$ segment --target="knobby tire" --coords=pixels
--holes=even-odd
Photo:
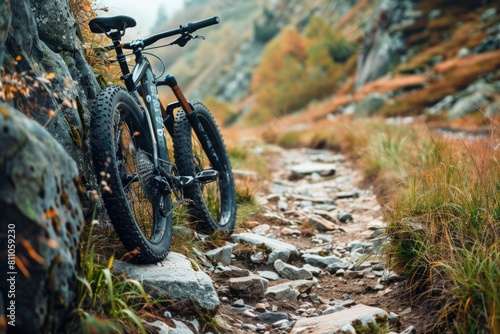
[[[145,156],[152,156],[154,142],[150,135],[143,112],[132,97],[125,89],[114,86],[109,86],[102,90],[94,102],[91,121],[91,141],[92,153],[95,171],[98,178],[106,183],[109,188],[103,187],[102,195],[109,217],[122,243],[129,252],[134,250],[132,261],[138,263],[154,263],[162,260],[167,256],[172,238],[172,216],[171,211],[172,205],[170,196],[143,189],[144,182],[137,182],[138,173],[136,169],[138,152],[145,152]],[[156,184],[150,183],[148,189],[153,188]],[[154,182],[151,177],[147,182]]]

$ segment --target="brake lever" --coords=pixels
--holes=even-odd
[[[194,36],[188,33],[181,35],[173,41],[170,45],[179,45],[180,47],[184,47],[190,40],[194,39],[198,39],[205,40],[205,37],[200,35],[196,35]]]
[[[180,47],[184,47],[187,43],[187,42],[193,38],[193,36],[189,34],[182,34],[171,43],[169,44],[172,45],[179,45]]]

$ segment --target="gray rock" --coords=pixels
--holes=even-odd
[[[239,299],[235,301],[232,305],[234,307],[240,308],[244,308],[245,307],[245,303],[243,299]]]
[[[231,262],[231,257],[233,248],[234,247],[230,245],[226,245],[226,246],[211,250],[205,253],[206,256],[210,259],[215,262],[220,263],[225,266],[230,264]]]
[[[249,276],[251,272],[247,269],[240,268],[236,266],[232,265],[226,266],[218,265],[216,268],[215,272],[221,274],[225,277],[240,277]]]
[[[338,228],[337,227],[333,222],[316,215],[311,215],[307,217],[307,222],[315,227],[319,231],[332,231]]]
[[[383,222],[379,220],[375,220],[371,222],[367,225],[367,227],[368,229],[373,230],[384,229],[386,228],[386,224]]]
[[[447,95],[447,96],[433,106],[428,108],[425,110],[427,114],[432,115],[439,115],[443,113],[443,111],[450,109],[452,107],[454,100],[454,96],[452,95]]]
[[[428,19],[431,20],[435,19],[441,16],[442,14],[442,10],[438,9],[434,9],[430,11],[428,15]]]
[[[348,279],[353,279],[362,277],[365,275],[361,272],[357,271],[346,270],[344,274],[344,277]]]
[[[270,287],[266,290],[265,297],[266,299],[278,301],[286,301],[294,303],[297,302],[297,297],[301,294],[287,283],[283,283],[275,286]]]
[[[261,263],[265,263],[266,261],[266,257],[264,253],[262,252],[258,252],[256,253],[251,255],[250,258],[252,262],[257,264]]]
[[[335,174],[336,166],[335,164],[324,163],[314,162],[309,161],[294,166],[288,167],[288,170],[294,174],[305,176],[306,175],[310,175],[314,173],[317,173],[324,176],[330,176]]]
[[[0,203],[2,240],[0,244],[0,261],[3,271],[0,287],[7,307],[11,301],[15,301],[15,329],[27,333],[58,332],[58,328],[65,319],[67,309],[73,302],[76,295],[75,287],[75,272],[78,266],[79,238],[84,222],[84,218],[79,196],[79,174],[76,163],[70,158],[65,150],[41,125],[3,103],[0,104]],[[22,258],[30,276],[24,275],[16,264]],[[7,256],[12,251],[10,240],[16,240],[15,258]],[[15,290],[15,299],[7,297],[13,283]],[[12,236],[15,231],[15,239],[11,239],[6,236]],[[7,312],[7,321],[12,320]]]
[[[332,243],[334,241],[334,237],[331,235],[316,234],[314,237],[316,239],[322,240],[324,242],[328,243]]]
[[[321,274],[322,271],[321,268],[315,266],[309,265],[311,264],[306,263],[302,268],[310,272],[313,276],[317,276]]]
[[[274,267],[279,274],[283,277],[292,280],[304,280],[311,279],[314,277],[313,276],[310,272],[305,269],[294,266],[286,263],[278,259],[274,263]]]
[[[405,330],[400,333],[401,334],[416,334],[417,332],[413,326],[409,326],[409,327],[405,329]]]
[[[173,325],[175,326],[171,327],[169,326],[165,323],[161,321],[157,320],[152,323],[148,324],[154,326],[159,329],[158,334],[194,334],[194,332],[183,322],[178,320],[172,319]]]
[[[263,244],[272,250],[268,257],[267,264],[272,264],[279,259],[285,262],[293,260],[299,257],[299,253],[296,247],[290,244],[284,242],[253,234],[249,233],[243,233],[239,234],[233,234],[231,239],[235,242],[246,242],[254,245],[258,245]]]
[[[404,280],[404,277],[400,276],[394,272],[395,271],[385,269],[383,272],[382,276],[380,278],[380,282],[396,282]]]
[[[283,227],[280,231],[282,235],[289,236],[300,236],[301,234],[301,232],[299,230],[291,228]]]
[[[296,281],[291,281],[287,283],[285,284],[287,284],[301,293],[309,293],[312,288],[314,284],[314,282],[309,280],[298,280]]]
[[[372,93],[367,96],[357,104],[354,114],[357,117],[362,117],[373,116],[384,104],[387,98],[385,95],[378,93]]]
[[[287,333],[289,333],[293,326],[295,326],[295,321],[285,321],[279,328],[279,329],[286,332]]]
[[[161,267],[155,264],[151,265],[135,265],[114,260],[114,272],[118,275],[124,274],[129,278],[137,279],[143,284],[146,291],[155,297],[162,297],[167,296],[171,299],[189,302],[197,308],[205,309],[211,311],[218,309],[220,303],[212,282],[208,275],[201,270],[198,266],[183,255],[174,252],[170,252],[167,258],[160,263]]]
[[[293,334],[306,334],[334,333],[340,330],[346,325],[350,325],[354,320],[359,320],[364,327],[370,322],[375,323],[375,317],[385,317],[390,318],[389,313],[381,309],[360,304],[348,309],[333,313],[312,318],[302,318],[297,321],[291,332]]]
[[[261,224],[252,229],[252,232],[259,235],[265,235],[270,231],[271,227],[269,224]]]
[[[490,35],[485,37],[478,46],[474,47],[472,50],[473,53],[482,53],[491,51],[496,50],[500,48],[500,34],[495,34],[497,35]]]
[[[324,269],[328,272],[332,274],[334,274],[338,272],[341,269],[345,270],[350,267],[352,264],[351,262],[343,260],[344,259],[339,259],[339,261],[330,264]],[[342,274],[346,274],[346,272],[344,271],[343,270]]]
[[[257,326],[252,324],[244,324],[240,327],[244,330],[249,330],[253,332],[257,332]]]
[[[462,48],[458,51],[457,56],[457,57],[462,58],[469,55],[470,54],[470,50],[466,48]]]
[[[272,324],[278,321],[283,320],[288,320],[288,315],[287,313],[279,312],[267,312],[257,315],[257,317],[253,320],[264,323],[268,324]]]
[[[359,197],[359,191],[357,190],[353,190],[351,191],[340,191],[336,193],[335,192],[335,197],[339,199],[344,198],[355,198]]]
[[[151,323],[147,322],[148,325],[156,327],[156,329],[159,331],[156,333],[161,334],[169,334],[170,327],[165,323],[161,321],[157,320]]]
[[[371,242],[367,242],[353,241],[348,244],[345,248],[351,252],[351,253],[356,252],[364,254],[368,253],[373,250],[374,246],[375,245]]]
[[[478,92],[460,99],[454,104],[447,117],[450,120],[458,118],[465,116],[470,113],[477,112],[484,105],[489,102],[483,94]]]
[[[230,278],[229,283],[230,288],[232,293],[243,296],[261,297],[265,293],[269,283],[266,279],[256,275],[250,274],[252,275],[244,277],[236,278]]]
[[[322,312],[322,315],[325,315],[337,312],[342,311],[346,309],[344,306],[338,305],[334,305],[329,307]]]
[[[492,19],[496,16],[497,12],[497,8],[493,7],[491,7],[482,13],[481,18],[484,22],[488,21]]]
[[[350,212],[339,210],[337,214],[338,220],[343,223],[353,222],[353,217],[351,212]]]
[[[379,230],[375,230],[369,235],[369,239],[374,239],[384,234],[385,230],[386,229],[377,229]]]
[[[280,280],[281,278],[279,274],[273,271],[257,271],[258,275],[270,281]]]
[[[286,211],[288,209],[288,205],[286,201],[282,200],[280,200],[279,202],[278,200],[277,207],[279,211]]]
[[[500,101],[495,101],[489,105],[486,109],[485,114],[486,117],[495,117],[500,115]]]
[[[307,263],[313,265],[317,265],[323,267],[327,267],[330,265],[334,264],[338,264],[342,266],[343,269],[346,265],[348,266],[345,268],[349,267],[352,263],[348,263],[348,262],[338,257],[333,255],[327,256],[323,256],[311,254],[303,254],[303,260]]]

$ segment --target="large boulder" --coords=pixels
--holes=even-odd
[[[120,261],[114,261],[114,273],[118,275],[123,275],[129,278],[136,279],[141,282],[148,293],[157,298],[168,298],[171,300],[181,301],[194,308],[199,311],[201,309],[211,312],[215,312],[220,306],[219,300],[211,279],[200,267],[183,255],[175,252],[170,252],[167,258],[158,264],[142,265],[131,264]]]
[[[27,333],[55,332],[67,316],[67,311],[75,296],[75,273],[77,262],[79,237],[84,221],[79,195],[79,173],[76,163],[68,155],[66,150],[39,124],[0,102],[0,211],[2,216],[0,227],[0,263],[1,269],[0,288],[8,324]]]

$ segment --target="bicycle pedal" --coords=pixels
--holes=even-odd
[[[195,176],[195,180],[200,183],[208,183],[213,182],[218,180],[219,176],[219,172],[213,169],[207,169],[200,172]]]

